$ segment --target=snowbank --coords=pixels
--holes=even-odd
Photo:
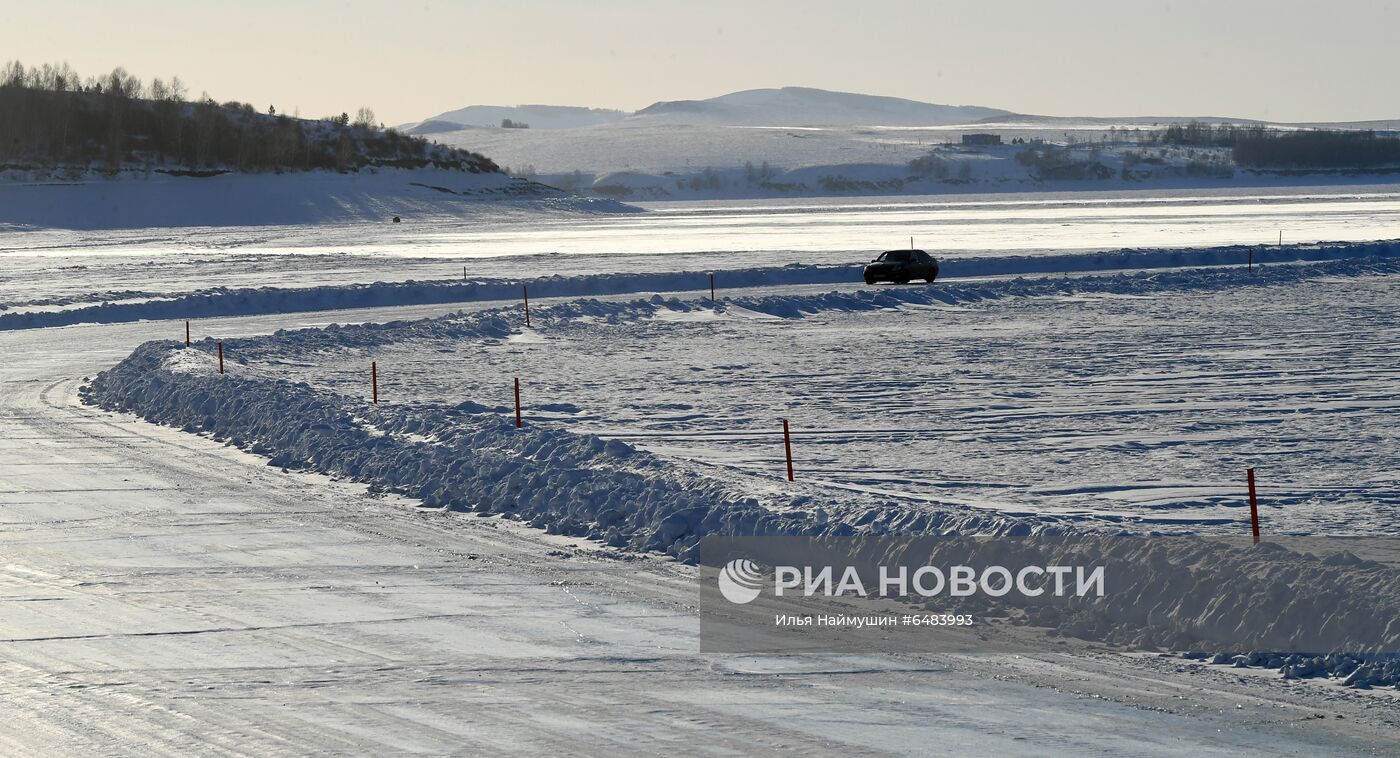
[[[34,328],[80,324],[304,312],[372,307],[513,300],[520,296],[521,280],[489,279],[470,281],[413,281],[297,288],[213,289],[173,298],[148,298],[133,302],[112,302],[55,310],[14,311],[0,314],[0,330]],[[933,295],[920,288],[914,298],[966,297],[971,290],[951,288],[945,279],[1028,274],[1042,274],[1208,266],[1240,267],[1252,252],[1255,264],[1376,258],[1389,259],[1400,255],[1400,241],[1365,243],[1337,243],[1270,248],[1226,247],[1176,250],[1124,250],[1100,253],[953,259],[942,262],[942,277]],[[527,281],[534,297],[576,297],[640,293],[698,291],[708,287],[708,272],[686,271],[669,273],[641,273],[543,277]],[[715,272],[717,287],[722,291],[770,286],[859,283],[862,264],[835,266],[794,264],[786,267],[734,269]],[[1286,271],[1258,268],[1259,281],[1278,281],[1267,277],[1289,276]],[[897,290],[879,288],[868,291],[871,298]]]
[[[663,459],[622,442],[534,425],[517,430],[509,418],[468,402],[456,407],[376,405],[244,369],[232,356],[246,354],[256,347],[306,346],[306,338],[317,332],[333,340],[346,332],[363,337],[369,328],[294,332],[292,344],[280,336],[227,343],[228,373],[219,375],[208,340],[188,349],[176,342],[149,342],[82,390],[85,401],[108,409],[135,413],[149,421],[203,433],[271,459],[268,464],[340,476],[419,499],[427,506],[508,515],[554,532],[597,539],[610,545],[665,552],[691,560],[699,539],[706,534],[817,534],[833,528],[810,511],[788,508],[734,492],[722,482],[688,472]],[[1012,529],[1015,521],[992,515],[885,514],[870,524],[895,531],[973,528],[993,533]],[[498,315],[457,324],[456,335],[497,336],[511,328]]]
[[[322,171],[279,174],[226,174],[204,177],[135,173],[68,183],[0,182],[0,224],[77,229],[123,229],[157,227],[237,226],[345,222],[389,222],[396,215],[410,223],[421,218],[468,215],[481,209],[481,200],[506,200],[568,210],[591,212],[624,212],[641,210],[612,200],[579,198],[545,186],[509,177],[504,174],[432,169],[415,170],[382,168],[344,174]]]

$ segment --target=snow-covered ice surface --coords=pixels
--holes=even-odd
[[[1256,229],[1290,219],[1288,239],[1391,239],[1389,200],[1340,195],[1319,200],[1167,199],[1168,219],[1046,200],[1063,214],[1056,222],[1017,209],[981,217],[986,246],[945,207],[846,209],[719,205],[610,218],[503,209],[466,223],[310,226],[1,234],[0,301],[18,311],[210,289],[352,285],[461,276],[512,281],[556,274],[615,284],[600,303],[569,293],[535,302],[529,331],[514,303],[427,322],[462,307],[443,303],[196,320],[194,336],[224,339],[230,374],[218,379],[211,343],[149,345],[113,372],[141,343],[183,336],[179,321],[0,331],[0,603],[0,697],[10,718],[0,732],[4,754],[245,752],[251,754],[509,752],[650,754],[685,751],[927,754],[930,744],[968,755],[1387,755],[1400,721],[1392,691],[1353,692],[1332,679],[1281,681],[1277,673],[1117,652],[1060,637],[1030,655],[698,656],[693,571],[648,548],[647,537],[684,538],[691,513],[668,523],[662,506],[677,487],[792,525],[880,509],[888,526],[960,525],[1013,531],[1023,524],[1161,531],[1239,532],[1243,465],[1260,468],[1266,530],[1351,532],[1395,527],[1394,300],[1394,257],[1266,265],[1253,276],[1220,268],[1125,275],[948,280],[930,288],[774,283],[733,291],[718,309],[691,292],[660,301],[632,294],[650,273],[858,262],[905,222],[946,228],[978,265],[1007,265],[1091,248],[1186,247],[1186,259],[1149,265],[1190,266],[1202,245],[1259,241]],[[549,514],[540,527],[431,507],[402,496],[457,453],[500,466],[526,451],[518,476],[550,497],[595,479],[597,499],[472,498]],[[619,472],[662,528],[616,547],[576,537]],[[78,389],[105,370],[96,393],[180,429],[81,404]],[[782,481],[777,417],[794,419],[799,482]],[[527,429],[517,435],[504,412],[513,374],[524,379]],[[368,404],[368,360],[379,361],[382,404]],[[912,450],[932,460],[930,476],[914,474]],[[1219,214],[1219,226],[1192,221],[1192,207]],[[552,517],[556,504],[577,509],[572,524]],[[318,463],[357,460],[363,475]],[[418,491],[442,504],[463,493]]]
[[[776,286],[850,284],[862,280],[861,264],[817,265],[792,263],[786,266],[727,269],[719,272],[673,271],[590,274],[552,274],[527,278],[479,277],[329,285],[202,289],[183,294],[161,294],[133,291],[96,293],[85,296],[58,296],[0,308],[0,329],[20,329],[85,323],[318,311],[343,308],[514,300],[528,293],[535,298],[624,295],[645,292],[693,292],[712,284],[729,292]],[[1209,266],[1238,268],[1242,260],[1246,265],[1389,257],[1400,255],[1400,241],[1295,245],[1262,249],[1239,246],[1199,249],[1124,250],[1091,254],[946,258],[939,264],[941,280],[999,277],[1015,274],[1055,274]]]
[[[1400,197],[1393,185],[1358,185],[1329,188],[1060,192],[920,197],[642,203],[651,213],[564,213],[523,203],[445,201],[424,219],[407,216],[404,224],[362,223],[366,217],[347,216],[342,223],[317,224],[315,219],[278,226],[215,226],[185,229],[158,228],[93,231],[0,227],[0,251],[7,255],[145,255],[183,251],[283,253],[363,253],[397,257],[426,256],[472,259],[547,252],[579,255],[711,253],[784,255],[782,262],[833,262],[829,257],[811,260],[811,256],[875,251],[905,243],[912,234],[920,247],[946,252],[988,253],[1103,250],[1124,247],[1204,247],[1225,244],[1269,244],[1282,232],[1286,242],[1393,238]],[[454,220],[444,209],[465,206],[472,211]],[[55,188],[10,187],[8,194]],[[589,262],[571,259],[571,266]]]
[[[554,276],[731,270],[803,264],[856,266],[884,249],[906,245],[909,238],[944,259],[1050,257],[1128,248],[1197,250],[1224,245],[1267,245],[1283,232],[1285,246],[1316,240],[1393,240],[1400,217],[1400,197],[1387,185],[1317,190],[1065,193],[890,199],[672,203],[651,205],[649,213],[593,213],[536,207],[532,204],[470,201],[471,213],[453,218],[439,210],[427,218],[408,216],[403,224],[347,219],[336,223],[89,231],[0,228],[0,306],[30,310],[163,296],[222,287],[237,289],[460,279],[465,265],[470,278],[540,279]],[[1071,269],[1064,258],[1008,271],[1050,272]],[[1127,265],[1195,265],[1214,261],[1157,259]]]
[[[1396,345],[1399,259],[1385,258],[1256,268],[1033,279],[726,298],[716,306],[704,300],[578,301],[535,307],[528,330],[517,306],[417,322],[296,332],[224,343],[237,377],[303,383],[359,399],[369,392],[365,366],[378,361],[380,398],[397,405],[421,403],[422,421],[398,423],[402,432],[437,427],[433,412],[506,415],[513,377],[523,377],[530,424],[619,439],[670,458],[696,462],[709,476],[765,479],[782,471],[779,418],[792,420],[798,471],[816,489],[801,500],[823,508],[956,506],[1066,521],[1125,522],[1145,528],[1232,532],[1241,528],[1243,470],[1259,469],[1269,530],[1287,534],[1356,534],[1394,526],[1400,504],[1400,442],[1390,418],[1399,406],[1400,358]],[[98,386],[97,399],[180,425],[201,421],[198,399],[163,383],[139,388],[169,348],[156,345]],[[669,496],[669,512],[684,511],[691,495],[717,496],[683,484]],[[267,434],[220,417],[220,432],[254,441]],[[571,455],[606,458],[603,445],[584,445]],[[198,366],[210,371],[211,345],[205,341]],[[287,411],[271,400],[264,414],[282,420]],[[493,507],[475,496],[461,507]],[[599,504],[579,516],[585,519],[610,506]],[[474,439],[470,449],[503,445]],[[401,481],[419,487],[422,471]],[[267,423],[255,414],[242,424]]]

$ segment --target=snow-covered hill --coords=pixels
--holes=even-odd
[[[968,123],[984,119],[1009,115],[1008,111],[985,107],[940,105],[898,98],[829,91],[802,87],[785,87],[777,89],[757,89],[738,92],[704,100],[665,101],[656,103],[637,112],[636,117],[670,123],[781,126],[885,125],[896,126],[924,126]]]
[[[876,125],[921,126],[960,124],[1013,115],[1005,110],[976,106],[954,106],[928,103],[900,98],[831,91],[802,87],[784,87],[741,91],[702,100],[660,101],[631,114],[618,110],[565,106],[541,105],[497,106],[473,105],[433,116],[406,129],[413,134],[431,134],[445,131],[451,123],[466,127],[498,128],[507,120],[536,129],[571,129],[623,122],[646,125],[654,124],[788,126]]]
[[[546,105],[493,106],[485,105],[474,105],[440,114],[424,121],[408,130],[414,134],[428,134],[441,130],[438,124],[455,124],[459,126],[498,127],[506,120],[526,124],[533,129],[568,129],[616,122],[629,115],[623,111],[582,107]]]

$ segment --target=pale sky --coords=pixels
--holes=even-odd
[[[179,74],[196,97],[204,90],[220,101],[237,100],[316,118],[369,105],[387,125],[414,121],[467,105],[536,103],[638,109],[658,100],[704,98],[744,89],[795,85],[1054,115],[1215,115],[1304,122],[1400,117],[1400,69],[1394,37],[1400,30],[1400,2],[1384,0],[1238,0],[1150,2],[1127,0],[974,0],[911,2],[892,0],[711,0],[687,3],[658,0],[360,2],[356,0],[129,0],[110,2],[0,0],[0,58],[33,64],[66,60],[86,77],[121,65],[144,79]]]

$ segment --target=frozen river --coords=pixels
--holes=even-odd
[[[1357,241],[1400,238],[1400,191],[1393,184],[1355,187],[1216,191],[1030,193],[966,196],[651,203],[646,213],[611,215],[548,213],[500,203],[483,204],[470,217],[383,224],[372,223],[88,231],[0,229],[0,305],[17,305],[55,298],[91,301],[219,287],[302,286],[459,277],[513,277],[686,270],[718,270],[799,263],[851,263],[867,261],[875,251],[914,243],[948,259],[1053,254],[1150,247],[1198,248],[1231,244],[1299,243],[1329,240]]]
[[[514,233],[486,233],[471,242],[524,254],[543,243],[550,249],[569,253],[759,251],[796,254],[794,259],[904,246],[911,235],[917,246],[961,256],[1013,253],[1026,254],[1133,247],[1197,247],[1236,244],[1277,244],[1281,232],[1284,242],[1389,239],[1400,231],[1400,193],[1390,186],[1235,193],[1188,191],[1149,193],[1044,193],[947,197],[672,203],[649,204],[650,214],[583,225],[563,225]]]

